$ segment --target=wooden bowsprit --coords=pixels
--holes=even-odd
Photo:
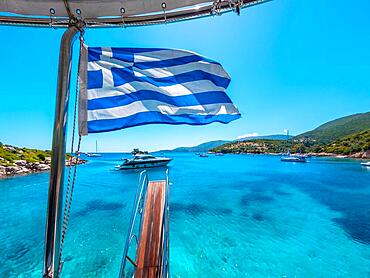
[[[137,191],[129,229],[124,252],[121,268],[120,277],[130,277],[132,276],[140,278],[169,277],[169,238],[168,234],[169,218],[169,193],[168,170],[166,180],[154,181],[149,181],[145,171],[141,173],[139,185]],[[131,270],[126,262],[130,262]]]

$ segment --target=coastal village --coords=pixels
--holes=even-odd
[[[279,155],[283,154],[284,145],[282,141],[274,140],[251,140],[249,141],[240,141],[226,144],[216,148],[212,149],[212,152],[218,153],[216,152],[239,154],[260,154]],[[320,152],[302,152],[296,147],[292,150],[292,155],[296,155],[304,153],[307,156],[328,157],[345,158],[366,159],[370,159],[370,150],[362,151],[357,152],[349,154],[344,154],[332,152],[318,151]]]

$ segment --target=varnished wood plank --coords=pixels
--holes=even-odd
[[[166,181],[152,181],[154,182],[149,182],[144,206],[142,230],[141,232],[139,245],[137,251],[137,269],[135,273],[135,277],[140,278],[151,278],[158,277],[158,273],[160,273],[161,257],[160,251],[162,242],[161,238],[163,226],[163,217],[165,201]]]

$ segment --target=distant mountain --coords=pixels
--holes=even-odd
[[[274,134],[276,135],[269,135],[255,136],[251,136],[243,138],[240,138],[234,141],[247,141],[260,139],[271,140],[286,140],[291,138],[294,137],[290,135],[286,136],[288,135],[278,134]]]
[[[273,140],[286,140],[288,136],[284,135],[279,135],[281,134],[277,135],[273,135],[257,136],[246,137],[241,139],[235,140],[219,140],[207,142],[191,147],[179,147],[168,151],[177,152],[207,152],[212,149],[216,148],[227,143],[229,143],[239,141],[247,141],[260,139]],[[293,136],[289,136],[290,139]]]
[[[215,148],[231,141],[221,140],[215,140],[217,141],[212,141],[203,143],[196,146],[190,147],[182,147],[176,148],[170,151],[177,152],[208,152],[210,149]]]
[[[306,132],[293,138],[298,140],[302,139],[311,141],[315,141],[320,144],[328,144],[342,138],[365,130],[370,129],[370,112],[365,113],[361,113],[348,116],[337,119],[326,123],[322,125],[311,131]]]

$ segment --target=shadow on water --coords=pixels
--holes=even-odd
[[[115,212],[121,210],[127,206],[123,204],[116,202],[108,202],[101,199],[97,199],[90,201],[85,204],[84,208],[76,212],[75,215],[80,217],[85,216],[88,214],[100,211],[106,211]]]
[[[316,184],[312,184],[312,186],[300,188],[309,194],[310,196],[334,210],[340,212],[343,216],[333,219],[338,225],[342,227],[345,231],[354,240],[366,244],[370,244],[370,196],[366,194],[360,194],[336,191],[329,190],[321,187]]]
[[[248,206],[253,203],[270,203],[274,201],[275,199],[272,197],[271,196],[259,193],[247,193],[242,196],[240,200],[240,204],[245,207]]]
[[[233,212],[231,209],[227,208],[209,208],[203,205],[195,203],[186,204],[178,203],[171,203],[170,206],[171,213],[175,214],[175,217],[177,213],[184,213],[193,217],[197,217],[200,215],[205,213],[212,214],[219,216],[229,215]]]
[[[207,212],[208,208],[204,206],[199,204],[193,203],[189,204],[173,203],[170,206],[171,212],[176,214],[177,212],[183,213],[196,217],[203,213]]]
[[[281,196],[291,196],[291,194],[282,190],[278,189],[274,189],[273,192],[275,194]]]
[[[265,216],[264,218],[263,214],[259,213],[254,213],[252,216],[253,219],[260,222],[265,220]]]
[[[221,215],[229,215],[233,213],[232,209],[226,208],[217,208],[213,210],[216,213],[214,214]]]
[[[25,255],[29,252],[29,246],[28,246],[21,242],[16,243],[18,244],[13,245],[11,251],[6,253],[5,259],[12,261],[10,260],[16,261],[23,257]]]
[[[354,241],[360,242],[366,244],[370,244],[370,194],[352,192],[355,189],[360,189],[368,187],[369,185],[365,183],[358,182],[354,180],[348,183],[348,179],[333,178],[331,172],[331,175],[324,173],[316,176],[312,176],[308,179],[302,181],[298,174],[291,173],[288,175],[281,174],[276,177],[277,180],[284,180],[286,184],[291,186],[307,194],[314,199],[333,210],[342,213],[341,217],[333,219]],[[273,191],[278,195],[285,195],[285,193],[281,194],[279,189]]]
[[[240,200],[240,204],[245,207],[255,203],[270,203],[274,201],[274,197],[264,194],[270,191],[277,197],[291,196],[291,194],[280,189],[282,184],[291,186],[307,194],[317,201],[333,210],[342,213],[341,217],[333,219],[353,240],[365,244],[370,244],[370,195],[363,193],[354,193],[353,190],[360,190],[368,187],[369,183],[360,182],[355,179],[356,175],[351,181],[347,178],[333,178],[333,172],[324,173],[314,176],[310,176],[306,179],[302,180],[302,173],[298,173],[290,172],[289,174],[285,173],[275,173],[271,176],[261,175],[257,174],[253,176],[259,178],[259,182],[251,182],[245,184],[251,192],[243,195]],[[263,215],[258,214],[251,217],[257,221],[264,221]]]

